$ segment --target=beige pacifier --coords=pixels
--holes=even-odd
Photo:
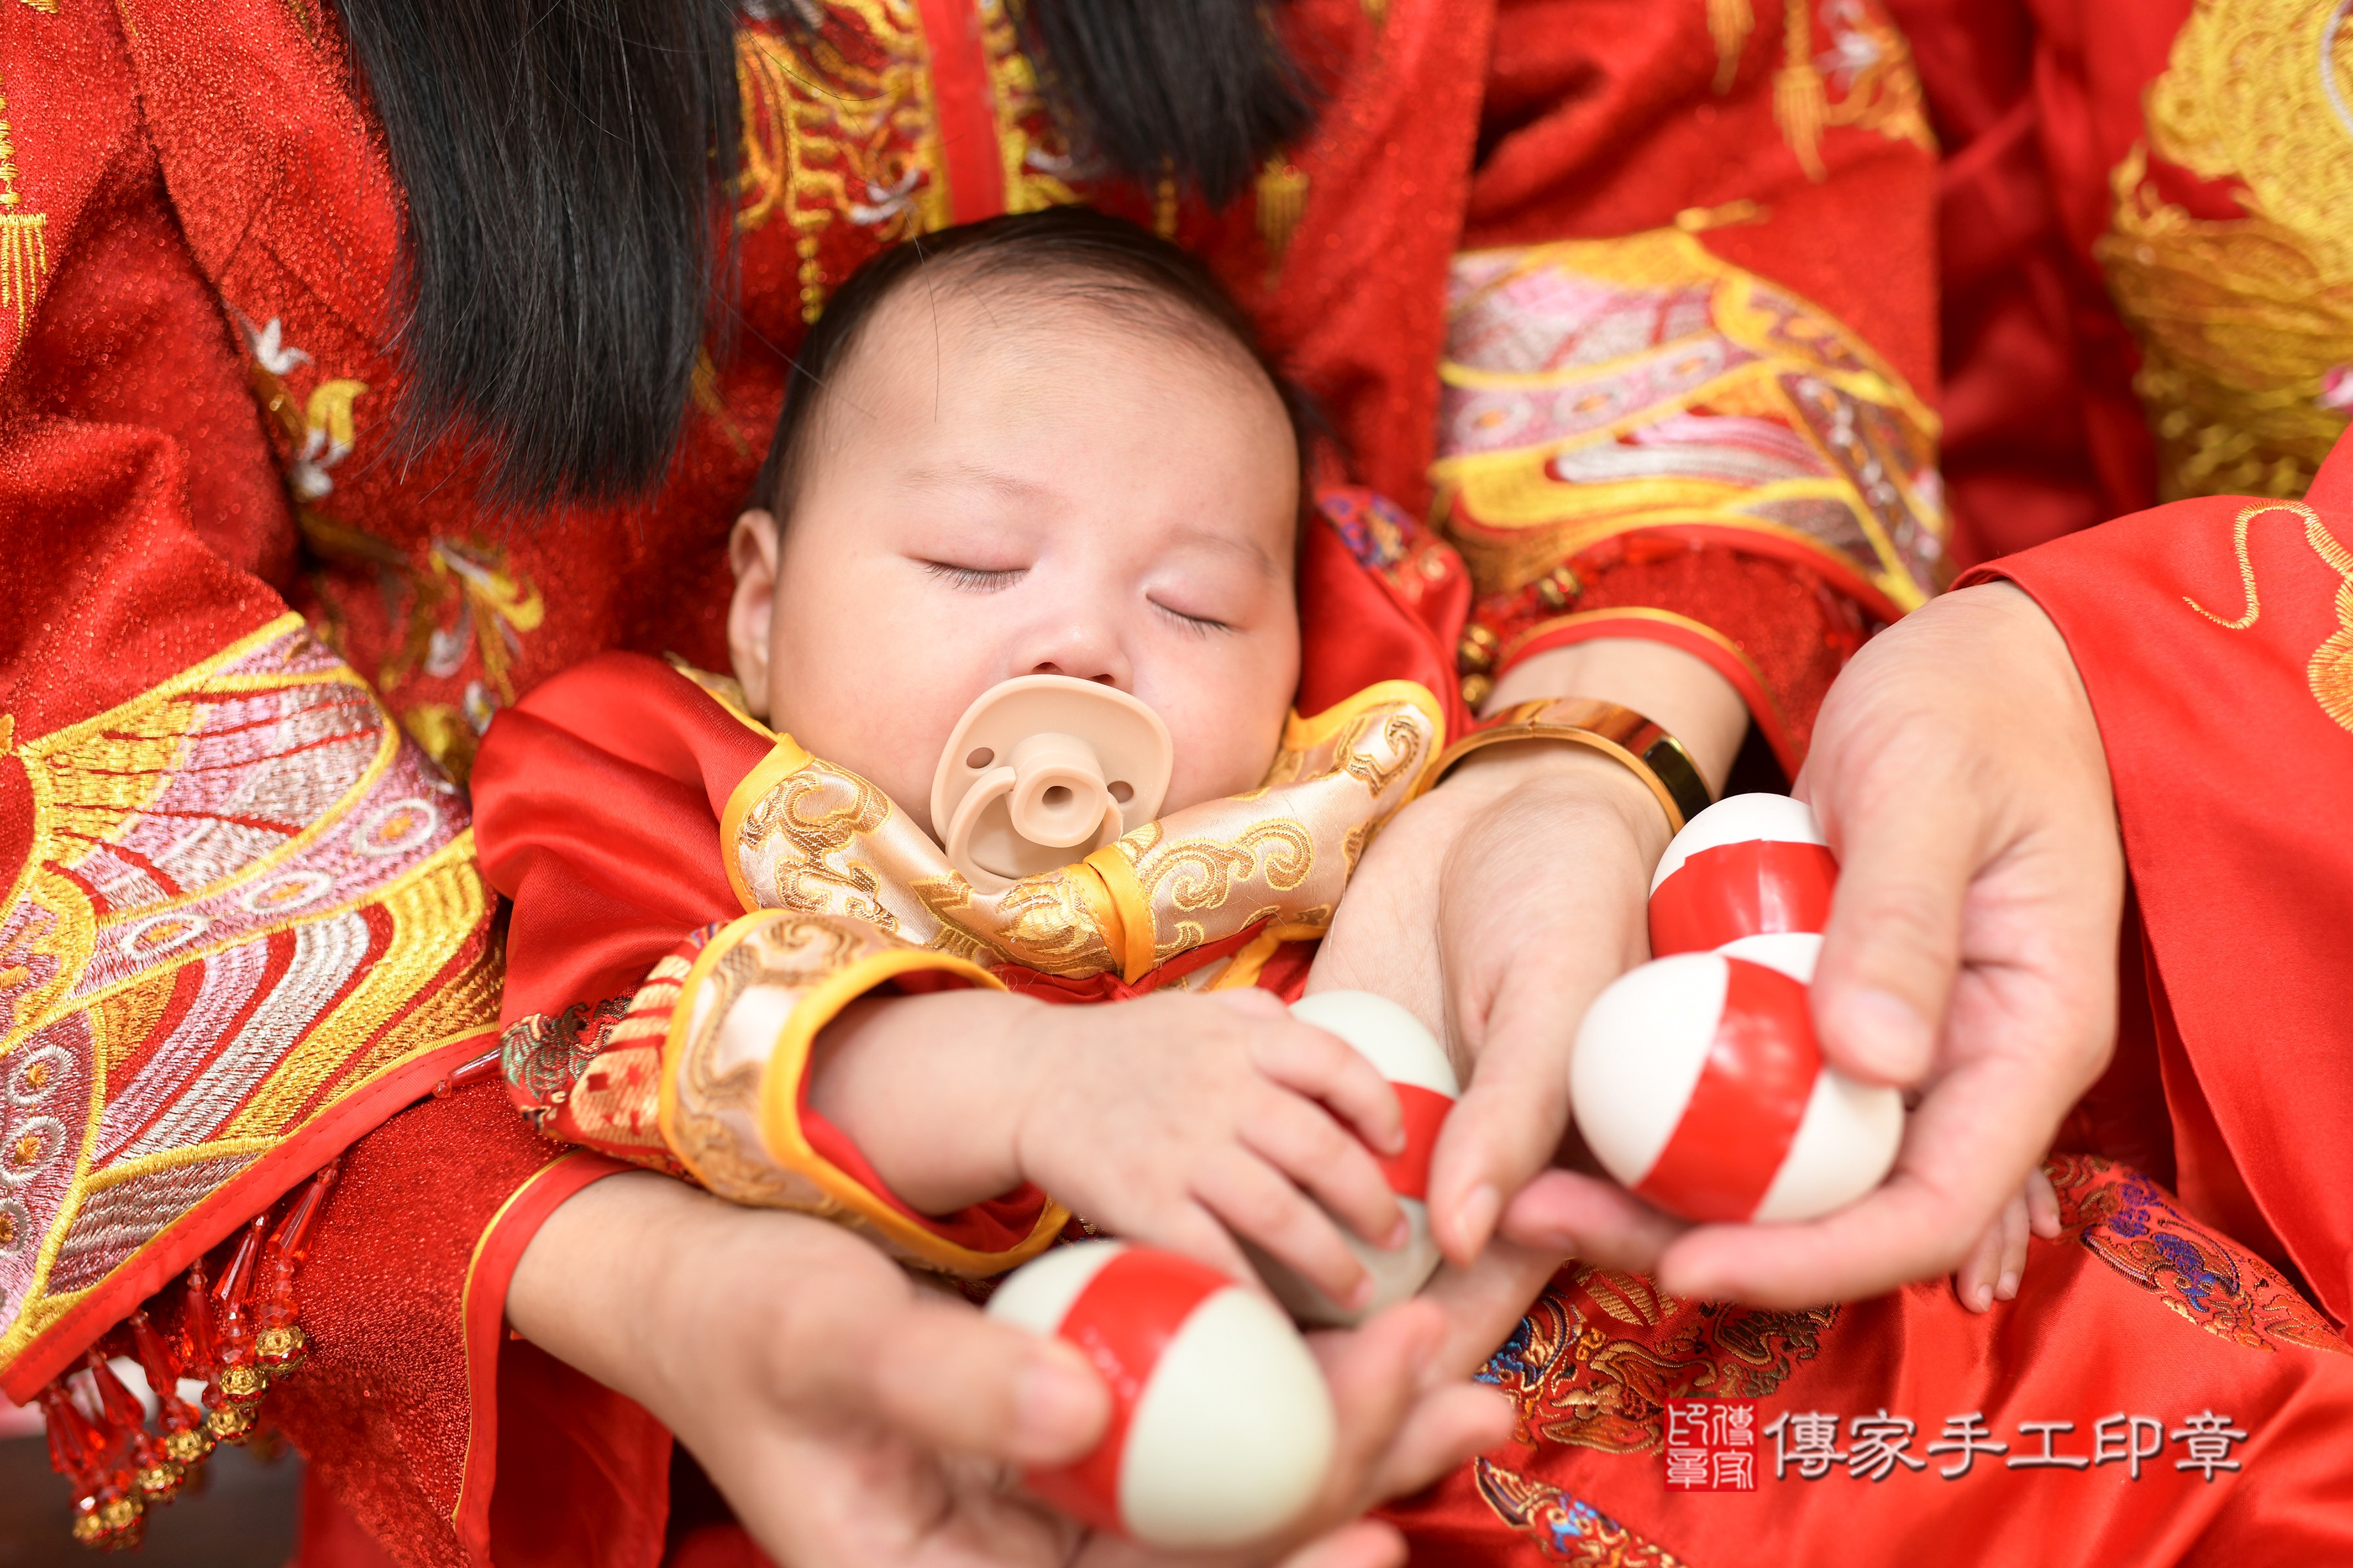
[[[981,892],[998,892],[1017,880],[1067,866],[1156,816],[1170,779],[1174,749],[1166,726],[1148,705],[1108,685],[1056,675],[1035,675],[1008,679],[983,693],[956,722],[936,770],[931,801],[932,820],[952,866]]]

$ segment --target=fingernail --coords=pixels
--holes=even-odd
[[[1360,1310],[1369,1305],[1377,1290],[1377,1282],[1367,1274],[1361,1277],[1356,1286],[1350,1290],[1346,1304],[1350,1310]]]
[[[1401,1215],[1386,1237],[1380,1244],[1384,1250],[1394,1251],[1403,1247],[1410,1238],[1411,1233],[1410,1222]]]
[[[2018,1270],[2007,1270],[2001,1275],[1995,1292],[1998,1297],[2004,1300],[2013,1300],[2016,1296],[2021,1283],[2021,1276]]]
[[[1104,1392],[1092,1374],[1050,1359],[1033,1359],[1021,1373],[1016,1390],[1015,1419],[1021,1447],[1033,1452],[1061,1453],[1083,1440],[1103,1406]]]
[[[1989,1287],[1981,1284],[1972,1292],[1973,1310],[1982,1313],[1989,1310],[1992,1300],[1992,1292]]]
[[[1835,1003],[1834,1017],[1852,1064],[1891,1083],[1909,1082],[1920,1077],[1928,1066],[1933,1042],[1928,1027],[1917,1012],[1903,1000],[1885,991],[1868,989],[1848,993]]]
[[[1493,1184],[1482,1184],[1472,1191],[1458,1207],[1456,1214],[1456,1234],[1466,1251],[1475,1251],[1482,1247],[1489,1237],[1501,1208],[1500,1194]]]

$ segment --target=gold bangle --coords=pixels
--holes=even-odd
[[[1685,747],[1662,727],[1632,710],[1591,699],[1534,699],[1505,709],[1442,752],[1430,775],[1430,788],[1469,754],[1493,745],[1526,741],[1558,741],[1600,752],[1631,771],[1651,792],[1667,816],[1671,833],[1680,832],[1689,818],[1713,803],[1713,796]]]

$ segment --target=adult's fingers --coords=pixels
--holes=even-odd
[[[2001,1247],[1999,1275],[1993,1288],[1995,1298],[2004,1300],[2015,1299],[2022,1279],[2030,1232],[2026,1200],[2022,1193],[2004,1206],[2001,1222]]]
[[[1810,994],[1823,1054],[1832,1065],[1866,1082],[1911,1086],[1926,1074],[1960,965],[1963,916],[1971,881],[1981,865],[1981,805],[1970,791],[1940,787],[1921,773],[1949,781],[1951,772],[1904,764],[1867,777],[1845,777],[1818,791],[1814,805],[1841,862],[1839,879]],[[1905,788],[1887,789],[1882,781],[1899,776]],[[1885,743],[1901,752],[1906,742],[1899,736]],[[1883,759],[1873,757],[1864,765],[1884,768]]]
[[[1577,1023],[1601,988],[1647,955],[1644,897],[1650,868],[1664,841],[1664,819],[1633,774],[1597,758],[1598,763],[1532,781],[1505,796],[1456,847],[1448,866],[1440,929],[1454,1032],[1475,1054],[1472,1080],[1448,1118],[1433,1155],[1429,1198],[1434,1237],[1450,1260],[1464,1264],[1478,1254],[1514,1193],[1553,1162],[1569,1123],[1568,1057]]]
[[[1450,1337],[1446,1314],[1432,1301],[1416,1298],[1381,1312],[1356,1330],[1315,1334],[1310,1339],[1333,1393],[1337,1444],[1324,1506],[1337,1513],[1354,1513],[1396,1491],[1415,1489],[1477,1448],[1490,1429],[1483,1401],[1463,1407],[1437,1397],[1453,1388],[1438,1360]]]
[[[1082,1455],[1101,1437],[1112,1413],[1109,1392],[1081,1352],[1062,1342],[989,1319],[961,1301],[915,1292],[902,1306],[870,1320],[861,1354],[837,1358],[849,1401],[859,1401],[885,1425],[923,1447],[980,1455],[1010,1464],[1042,1465],[1067,1462]]]
[[[1418,1299],[1440,1309],[1446,1314],[1447,1336],[1432,1365],[1431,1376],[1441,1379],[1465,1377],[1485,1363],[1520,1324],[1528,1308],[1563,1261],[1563,1255],[1551,1250],[1524,1247],[1498,1236],[1469,1268],[1445,1264]]]
[[[1316,1335],[1314,1342],[1334,1392],[1339,1445],[1334,1468],[1335,1503],[1350,1511],[1426,1485],[1477,1451],[1508,1438],[1512,1415],[1499,1393],[1464,1381],[1439,1363],[1451,1337],[1447,1316],[1433,1301],[1421,1298],[1394,1307],[1351,1333]]]
[[[1597,1265],[1636,1272],[1650,1272],[1667,1246],[1691,1227],[1688,1224],[1641,1201],[1614,1182],[1560,1168],[1541,1173],[1515,1195],[1502,1220],[1501,1234],[1531,1249],[1577,1257]]]
[[[2005,1203],[1995,1220],[1976,1241],[1953,1278],[1955,1295],[1967,1310],[1980,1313],[1989,1310],[1996,1300],[2013,1300],[2022,1275],[2029,1230],[2027,1199],[2022,1191]]]

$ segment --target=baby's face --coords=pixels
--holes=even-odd
[[[1255,787],[1271,763],[1298,678],[1300,652],[1293,566],[1299,475],[1292,426],[1276,392],[1247,360],[1072,302],[1043,310],[1012,305],[999,285],[915,280],[878,307],[816,414],[788,528],[747,512],[731,542],[738,581],[728,627],[737,676],[772,724],[817,754],[870,778],[927,830],[933,773],[954,723],[980,693],[1010,678],[1045,672],[1105,682],[1137,697],[1159,713],[1175,741],[1174,773],[1163,812]]]

